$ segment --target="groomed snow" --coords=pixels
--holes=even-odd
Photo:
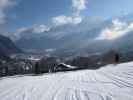
[[[133,62],[128,62],[130,63],[126,63],[117,65],[109,65],[98,70],[84,70],[80,71],[63,73],[51,74],[45,74],[41,76],[19,76],[6,78],[2,78],[0,81],[0,100],[133,100]]]

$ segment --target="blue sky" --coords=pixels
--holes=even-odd
[[[133,5],[133,0],[78,0],[81,1],[81,2],[77,4],[75,8],[73,6],[73,2],[71,1],[79,1],[77,0],[0,0],[0,31],[14,31],[20,28],[24,27],[28,27],[34,25],[40,25],[42,24],[49,25],[53,24],[53,20],[52,19],[56,20],[55,23],[58,21],[59,23],[59,18],[63,18],[62,19],[72,23],[73,21],[78,19],[79,22],[81,18],[79,17],[85,17],[90,16],[104,18],[118,16],[129,13],[131,13],[133,12],[133,8],[132,3]],[[76,13],[75,12],[79,14],[75,15],[74,14]],[[63,21],[63,23],[66,23],[66,21],[65,22]],[[74,18],[72,17],[70,16],[74,16]],[[1,2],[3,1],[4,3]],[[81,5],[79,4],[82,3]],[[57,17],[60,16],[62,17]],[[76,12],[75,10],[76,8]],[[76,19],[75,17],[76,15]]]

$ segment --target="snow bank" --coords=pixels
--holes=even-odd
[[[61,73],[38,76],[25,76],[19,77],[5,78],[0,80],[0,100],[133,100],[133,62],[128,62],[130,63],[126,63],[117,65],[109,65],[106,67],[102,68],[98,70],[86,70],[73,72]]]

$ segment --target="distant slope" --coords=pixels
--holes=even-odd
[[[21,50],[17,48],[13,42],[7,37],[0,35],[0,56],[2,56],[9,55],[9,54],[21,52]]]
[[[62,73],[53,74],[38,76],[28,76],[18,77],[8,78],[4,78],[0,80],[0,96],[1,100],[133,100],[133,62],[128,62],[130,63],[126,63],[117,65],[109,65],[105,67],[98,70],[86,70],[74,72]]]

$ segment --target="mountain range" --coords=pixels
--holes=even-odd
[[[51,26],[49,30],[42,31],[38,33],[34,31],[34,28],[27,29],[19,33],[19,38],[16,38],[14,41],[17,46],[22,49],[26,51],[39,52],[47,53],[46,52],[56,55],[88,55],[86,54],[101,52],[106,51],[110,49],[125,50],[133,49],[132,45],[133,39],[133,30],[128,31],[126,34],[127,35],[122,36],[119,38],[111,40],[104,39],[102,40],[98,40],[96,39],[102,31],[103,30],[110,27],[114,27],[112,23],[114,19],[117,19],[124,23],[128,24],[133,22],[133,14],[129,14],[127,15],[122,16],[115,18],[102,20],[97,18],[92,18],[88,17],[84,18],[82,22],[81,23],[76,25],[68,24],[63,25],[59,26]]]

